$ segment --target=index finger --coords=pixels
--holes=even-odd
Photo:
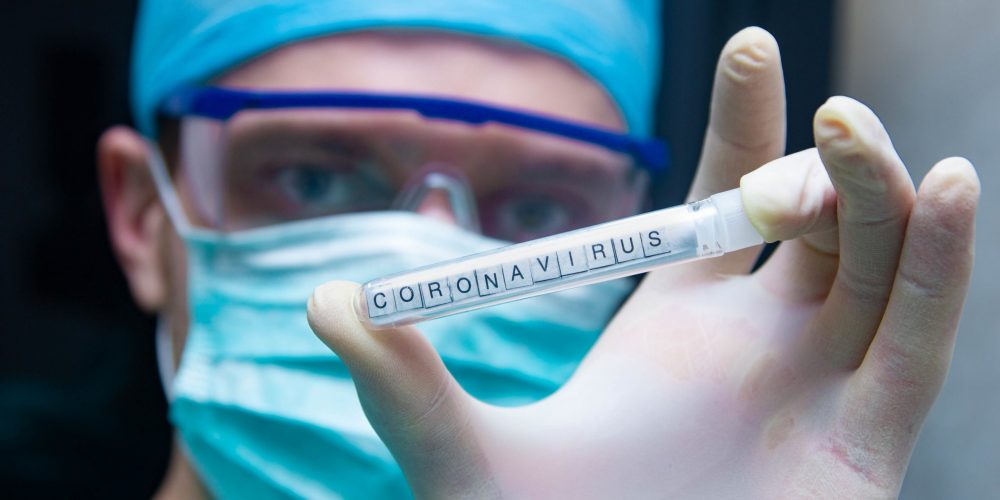
[[[729,39],[720,56],[714,81],[710,116],[697,173],[688,196],[689,201],[704,199],[713,194],[737,187],[742,176],[757,167],[780,156],[784,152],[786,127],[784,83],[777,41],[766,31],[755,26],[741,31]],[[668,285],[672,282],[690,277],[701,278],[748,272],[760,248],[754,247],[707,261],[653,272],[646,278],[646,283]]]

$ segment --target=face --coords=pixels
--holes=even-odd
[[[331,36],[281,47],[230,71],[213,82],[219,85],[246,88],[343,90],[427,94],[467,99],[536,112],[624,131],[622,116],[601,87],[574,67],[554,57],[512,44],[493,43],[462,36],[437,34],[371,32]],[[167,319],[172,337],[175,364],[179,361],[187,334],[186,264],[183,245],[164,214],[148,171],[142,139],[136,132],[121,127],[108,130],[100,140],[98,156],[101,182],[112,241],[138,305]],[[443,195],[433,193],[420,201],[417,212],[447,221],[455,220]],[[182,169],[176,181],[181,202],[192,204],[192,197]]]

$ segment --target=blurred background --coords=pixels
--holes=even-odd
[[[149,497],[162,479],[170,446],[170,429],[155,362],[153,334],[155,320],[136,310],[107,242],[95,172],[95,143],[103,128],[130,121],[127,98],[130,43],[135,1],[36,0],[31,2],[5,2],[0,17],[0,61],[5,69],[0,82],[0,146],[5,163],[0,169],[0,416],[0,495],[7,497]],[[978,221],[977,264],[949,379],[922,432],[903,489],[902,498],[979,498],[1000,495],[1000,392],[993,384],[1000,379],[1000,317],[990,310],[1000,304],[1000,269],[995,258],[1000,241],[1000,143],[995,117],[1000,116],[1000,3],[989,0],[938,2],[931,0],[856,0],[799,2],[792,0],[669,0],[664,3],[664,63],[658,133],[672,144],[674,169],[654,194],[659,206],[681,202],[699,154],[716,56],[727,38],[744,26],[759,25],[774,33],[781,47],[789,101],[789,152],[811,147],[811,114],[833,92],[862,99],[880,115],[917,182],[935,161],[949,155],[965,155],[978,167],[984,190]]]

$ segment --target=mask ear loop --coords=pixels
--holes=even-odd
[[[147,161],[156,188],[167,215],[179,235],[186,235],[191,233],[191,228],[169,176],[164,160],[158,146],[147,142]]]
[[[443,192],[447,199],[450,210],[455,219],[455,224],[470,232],[481,233],[481,229],[475,197],[468,181],[464,175],[458,170],[441,163],[431,163],[418,170],[405,185],[391,206],[393,210],[417,211],[425,198],[434,192]]]
[[[163,391],[168,402],[173,402],[173,384],[176,376],[176,372],[173,355],[172,340],[168,321],[166,317],[162,315],[157,318],[157,322],[155,336],[155,351],[158,370]]]

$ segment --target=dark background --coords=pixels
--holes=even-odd
[[[154,319],[137,311],[108,245],[95,173],[95,143],[102,130],[113,124],[130,122],[127,99],[129,52],[136,2],[123,0],[41,0],[17,2],[6,0],[0,10],[0,159],[0,329],[0,495],[7,497],[149,497],[163,476],[170,445],[170,431],[154,358]],[[773,33],[781,46],[788,96],[790,152],[811,146],[811,115],[829,94],[833,1],[756,0],[667,0],[664,5],[664,71],[659,134],[671,141],[673,169],[655,192],[658,206],[682,201],[699,155],[717,54],[729,36],[747,25],[760,25]]]

